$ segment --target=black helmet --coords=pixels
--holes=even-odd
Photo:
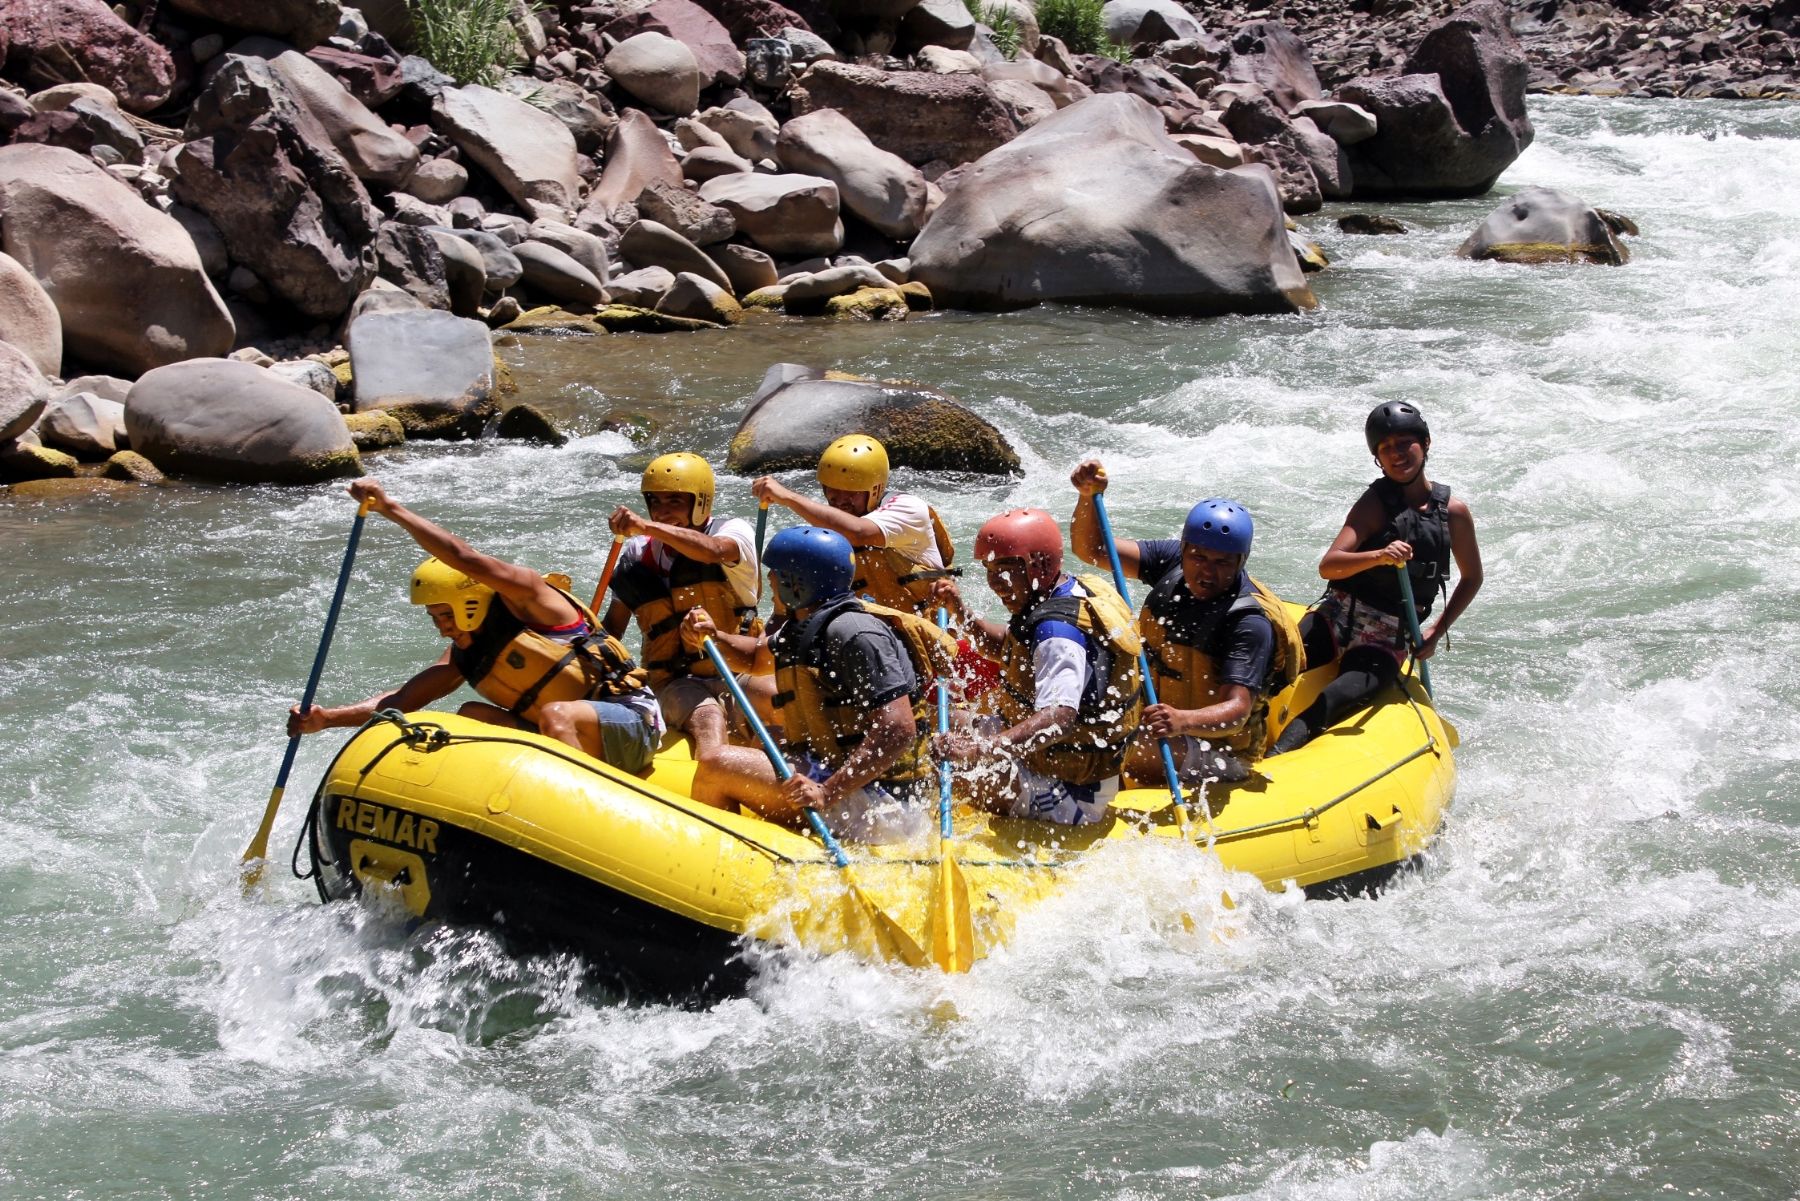
[[[1429,428],[1421,412],[1414,406],[1405,402],[1391,401],[1377,406],[1369,415],[1365,424],[1365,437],[1371,454],[1376,453],[1379,444],[1385,437],[1395,434],[1413,434],[1425,442],[1431,441]]]

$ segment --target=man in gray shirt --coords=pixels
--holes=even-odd
[[[817,809],[836,833],[865,842],[903,841],[924,834],[933,765],[926,750],[930,730],[931,680],[954,660],[955,642],[921,617],[884,608],[850,595],[855,566],[851,544],[837,532],[814,527],[784,529],[769,544],[763,561],[791,617],[774,636],[750,637],[721,632],[706,614],[696,610],[684,621],[683,638],[697,647],[702,638],[712,638],[732,668],[775,671],[775,704],[796,774],[783,784],[763,755],[749,748],[727,747],[696,772],[693,798],[726,809],[743,803],[769,819],[798,824],[807,808]]]

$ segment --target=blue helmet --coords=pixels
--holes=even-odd
[[[850,592],[855,576],[854,552],[847,539],[836,531],[810,526],[783,529],[769,541],[763,559],[763,566],[777,575],[776,586],[781,601],[791,609],[810,607]]]
[[[1226,498],[1215,497],[1201,501],[1192,508],[1184,524],[1181,537],[1183,542],[1201,548],[1239,555],[1248,555],[1253,541],[1254,527],[1250,512],[1236,502]]]

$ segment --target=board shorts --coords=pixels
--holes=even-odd
[[[898,785],[875,782],[867,785],[839,801],[821,809],[820,814],[829,829],[838,837],[867,844],[903,843],[923,839],[931,826],[927,800],[931,793],[929,780]],[[791,757],[791,765],[795,771],[818,783],[822,783],[835,773],[829,766],[805,752],[794,752]]]
[[[674,732],[684,731],[696,710],[707,701],[716,701],[726,714],[728,729],[737,730],[743,723],[737,713],[735,701],[725,683],[720,678],[687,675],[670,678],[655,690],[667,729]]]
[[[628,773],[638,774],[649,766],[661,735],[650,719],[638,709],[610,700],[585,701],[594,710],[599,723],[601,738],[601,760]]]
[[[1336,659],[1352,649],[1368,647],[1390,656],[1402,667],[1409,653],[1408,632],[1402,628],[1403,617],[1386,613],[1339,590],[1330,589],[1314,610],[1314,619],[1325,622],[1332,635]]]

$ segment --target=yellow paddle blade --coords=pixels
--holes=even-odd
[[[929,966],[930,961],[917,941],[890,915],[875,905],[848,867],[840,869],[850,897],[849,912],[851,920],[848,924],[852,928],[860,925],[867,934],[867,940],[881,959],[897,960],[910,967],[920,968]]]
[[[939,860],[935,868],[929,900],[927,924],[931,961],[944,972],[968,972],[974,963],[974,939],[968,887],[960,867],[945,843],[941,848]]]

